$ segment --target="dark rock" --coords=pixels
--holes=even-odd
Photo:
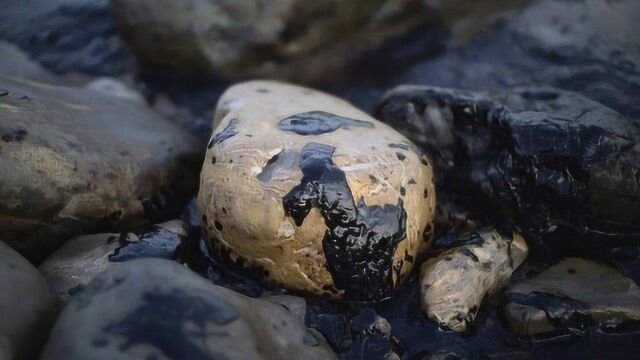
[[[157,259],[143,259],[128,262],[113,268],[97,277],[67,305],[55,326],[43,353],[42,359],[109,359],[170,358],[209,359],[280,359],[290,357],[303,357],[311,359],[334,358],[333,353],[319,334],[301,324],[283,307],[266,301],[251,299],[224,288],[213,285],[176,263]]]
[[[54,300],[44,279],[30,263],[16,252],[0,241],[0,359],[22,359],[35,358],[43,345],[56,317],[57,311],[54,304]]]
[[[426,86],[404,86],[389,92],[380,106],[379,115],[429,152],[435,162],[439,192],[463,193],[474,207],[513,218],[532,234],[546,236],[560,230],[608,241],[619,238],[640,240],[640,127],[613,110],[577,94],[550,88],[515,88],[501,92],[466,92]]]
[[[56,73],[75,71],[97,75],[114,75],[131,66],[124,55],[126,51],[115,31],[107,0],[26,0],[3,2],[0,14],[0,37],[17,45],[28,53],[46,68]]]
[[[141,104],[77,88],[48,85],[24,80],[1,78],[0,88],[6,88],[9,94],[0,98],[0,111],[2,118],[0,125],[0,168],[12,170],[0,172],[0,238],[34,262],[41,260],[64,240],[78,234],[104,231],[118,231],[139,227],[153,221],[160,221],[173,211],[171,206],[179,206],[185,192],[192,193],[198,158],[195,144],[192,138],[177,126],[161,118]]]
[[[182,221],[174,220],[134,232],[124,233],[105,233],[80,236],[69,240],[60,248],[48,257],[39,267],[53,293],[59,301],[66,302],[76,293],[85,286],[95,277],[116,264],[140,258],[153,258],[176,259],[181,242],[188,236],[186,226]]]
[[[387,88],[403,84],[419,84],[468,89],[504,89],[516,86],[552,86],[580,93],[613,108],[633,120],[640,121],[640,104],[637,100],[640,89],[640,32],[640,3],[634,0],[626,0],[603,2],[596,0],[577,0],[573,1],[551,0],[536,0],[528,2],[524,10],[506,17],[488,32],[474,32],[479,35],[471,41],[435,54],[427,59],[392,72],[393,76],[381,82],[362,81],[338,92],[346,98],[362,108],[369,110],[373,108],[377,99]]]
[[[510,329],[518,334],[529,335],[569,329],[580,332],[591,327],[598,327],[607,332],[621,332],[640,329],[640,288],[632,280],[625,277],[613,268],[587,260],[575,258],[567,258],[538,275],[513,285],[508,289],[503,309],[504,315]]]

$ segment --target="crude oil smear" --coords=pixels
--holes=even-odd
[[[294,132],[299,135],[318,135],[332,132],[342,128],[357,127],[370,128],[374,128],[374,124],[368,121],[352,119],[322,111],[312,111],[294,115],[281,120],[278,125],[280,130]]]
[[[168,293],[156,292],[148,292],[143,295],[142,304],[119,322],[105,327],[105,332],[122,337],[125,341],[120,345],[120,349],[124,351],[133,346],[144,344],[160,350],[164,355],[170,358],[209,359],[216,358],[225,358],[217,354],[211,354],[211,350],[204,351],[200,344],[206,343],[208,334],[207,324],[225,325],[236,319],[238,315],[234,308],[221,299],[211,298],[205,300],[197,296],[190,295],[177,288]]]
[[[323,247],[329,270],[337,287],[345,290],[346,298],[363,300],[380,299],[390,296],[392,288],[391,266],[396,247],[406,236],[406,212],[403,207],[403,202],[399,198],[397,205],[369,206],[361,199],[356,206],[344,172],[335,165],[331,159],[335,148],[325,144],[309,143],[302,150],[300,167],[303,173],[302,182],[283,197],[283,205],[287,215],[293,218],[297,226],[301,226],[304,220],[312,208],[319,208],[328,228],[323,239]]]
[[[160,258],[171,259],[176,256],[176,252],[181,242],[181,236],[175,233],[159,227],[155,227],[151,230],[138,232],[138,241],[131,241],[127,233],[121,233],[117,241],[121,244],[113,253],[108,256],[109,262],[121,262],[141,258]]]
[[[234,118],[229,121],[227,126],[220,132],[213,137],[209,143],[208,146],[209,149],[215,145],[221,143],[230,138],[238,134],[238,131],[234,128],[240,120]]]

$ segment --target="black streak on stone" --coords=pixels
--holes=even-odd
[[[374,124],[368,121],[352,119],[321,111],[312,111],[293,115],[280,121],[278,125],[280,130],[293,132],[299,135],[318,135],[332,132],[342,128],[353,127],[374,128]]]
[[[238,134],[235,127],[240,120],[234,118],[229,121],[227,126],[220,132],[213,137],[208,145],[209,150],[215,145],[221,143],[230,138]]]
[[[328,228],[323,239],[323,247],[328,267],[337,288],[344,289],[347,297],[353,299],[380,299],[390,296],[392,288],[391,268],[393,255],[398,244],[406,235],[406,213],[400,198],[397,205],[369,206],[361,199],[356,206],[344,172],[335,165],[331,159],[334,148],[326,144],[310,143],[302,149],[300,166],[303,173],[301,183],[292,189],[283,199],[283,205],[287,215],[293,218],[297,226],[301,226],[305,218],[313,207],[319,208]]]
[[[181,237],[177,234],[162,228],[154,227],[152,229],[138,233],[139,241],[130,241],[127,233],[122,233],[118,241],[120,245],[113,253],[108,256],[109,262],[120,262],[142,258],[158,258],[171,259],[175,257],[177,249],[181,242]]]
[[[104,332],[121,337],[124,341],[120,346],[120,350],[125,351],[134,346],[142,344],[147,345],[159,350],[168,358],[186,358],[199,360],[225,358],[222,355],[203,350],[200,344],[205,343],[209,333],[207,329],[207,324],[227,325],[238,317],[236,310],[222,299],[216,298],[210,298],[206,300],[198,296],[189,295],[180,289],[174,289],[169,293],[155,292],[145,293],[142,298],[142,305],[119,322],[105,327]]]

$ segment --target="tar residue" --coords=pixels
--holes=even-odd
[[[601,239],[609,243],[615,237],[640,239],[640,208],[636,199],[640,196],[640,131],[618,113],[578,95],[545,88],[511,89],[503,93],[486,94],[427,87],[393,93],[380,107],[377,115],[415,141],[430,153],[435,161],[438,193],[456,193],[469,200],[469,206],[478,212],[491,210],[496,221],[508,217],[516,221],[533,238],[544,238],[563,228],[573,233]],[[438,142],[439,135],[425,126],[437,122],[453,138],[446,146]],[[431,116],[438,111],[444,120]]]
[[[322,111],[312,111],[293,115],[284,119],[279,122],[278,126],[281,130],[294,132],[299,135],[318,135],[332,132],[342,128],[357,127],[370,128],[374,128],[374,124],[368,121],[352,119],[344,117],[334,114]]]
[[[185,293],[182,289],[175,288],[168,292],[148,292],[143,295],[142,304],[119,322],[105,327],[104,331],[124,340],[120,347],[123,351],[137,345],[147,345],[159,350],[168,358],[180,358],[199,359],[224,358],[219,354],[212,354],[211,349],[203,349],[202,346],[210,335],[207,324],[224,325],[236,319],[238,315],[233,307],[220,298],[203,298]]]
[[[139,240],[131,242],[127,233],[122,233],[118,239],[120,246],[111,254],[108,257],[110,262],[121,262],[141,258],[159,258],[172,259],[176,256],[176,251],[181,242],[181,236],[175,233],[154,225],[153,229],[140,231],[137,235]]]
[[[209,143],[208,146],[209,149],[215,145],[221,143],[230,138],[238,134],[238,132],[235,127],[239,121],[238,119],[234,118],[229,121],[229,122],[225,128],[220,132],[215,135],[214,136]]]
[[[387,204],[383,207],[379,206],[367,206],[362,199],[356,204],[343,171],[336,166],[331,159],[334,148],[326,144],[309,143],[302,150],[300,167],[303,173],[302,182],[283,197],[283,205],[286,212],[300,226],[312,208],[319,208],[328,228],[323,239],[323,247],[329,270],[337,288],[344,289],[347,298],[364,300],[385,298],[391,295],[392,285],[391,271],[392,259],[397,245],[406,236],[406,214],[401,198],[396,205]]]

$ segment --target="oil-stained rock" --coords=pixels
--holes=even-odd
[[[429,318],[448,328],[457,332],[464,332],[474,319],[485,297],[497,291],[509,281],[514,270],[524,262],[528,252],[527,244],[517,231],[509,229],[488,228],[463,234],[452,248],[425,262],[421,267],[421,304]]]
[[[60,302],[66,302],[84,287],[95,277],[115,264],[140,258],[153,258],[176,259],[178,247],[184,238],[188,236],[185,224],[178,219],[133,232],[127,233],[105,233],[80,236],[67,241],[44,261],[39,267],[54,295]]]
[[[29,262],[0,240],[0,359],[22,359],[35,358],[43,345],[54,321],[57,313],[53,298],[43,277]]]
[[[577,258],[567,258],[535,276],[514,284],[508,288],[505,301],[502,308],[508,327],[514,332],[521,335],[531,335],[563,330],[580,331],[597,326],[606,332],[622,332],[640,329],[640,289],[634,281],[624,276],[617,270],[606,265],[588,260]]]
[[[311,2],[301,0],[255,1],[161,0],[112,0],[112,8],[121,35],[139,57],[154,64],[190,71],[216,73],[231,76],[253,77],[258,76],[308,82],[318,82],[337,77],[340,69],[359,55],[422,24],[430,15],[421,1],[357,0],[346,2],[338,0]]]
[[[25,80],[0,78],[0,87],[7,93],[0,97],[0,207],[0,238],[34,262],[40,261],[63,241],[75,235],[86,233],[136,228],[158,218],[168,212],[168,202],[178,204],[186,186],[178,187],[178,183],[184,184],[193,183],[192,167],[197,159],[196,145],[190,136],[179,127],[161,118],[143,105],[79,88],[56,86]]]
[[[431,166],[416,147],[403,136],[345,102],[317,91],[276,82],[252,81],[231,87],[221,98],[216,109],[213,132],[202,170],[198,204],[211,251],[230,253],[231,258],[260,271],[266,280],[294,290],[335,298],[345,295],[353,299],[377,299],[388,297],[394,287],[409,273],[419,251],[429,246],[431,235],[423,236],[433,225],[435,201]]]
[[[548,235],[561,230],[606,241],[613,238],[640,238],[640,128],[614,110],[574,93],[548,88],[517,88],[496,92],[470,92],[423,86],[402,86],[386,94],[379,110],[379,115],[433,155],[440,187],[467,197],[471,205],[494,214],[510,216],[535,235]]]
[[[117,34],[109,8],[109,0],[27,0],[18,2],[10,1],[3,2],[0,14],[0,37],[17,45],[45,67],[56,73],[75,72],[89,73],[95,75],[112,75],[132,67],[125,55],[125,47]]]
[[[279,359],[286,358],[331,359],[335,356],[321,335],[298,321],[284,308],[271,302],[248,298],[232,291],[212,284],[177,263],[159,259],[141,259],[127,262],[111,269],[96,278],[69,302],[55,325],[41,358],[45,360],[52,359],[174,359],[178,358],[199,359]]]

